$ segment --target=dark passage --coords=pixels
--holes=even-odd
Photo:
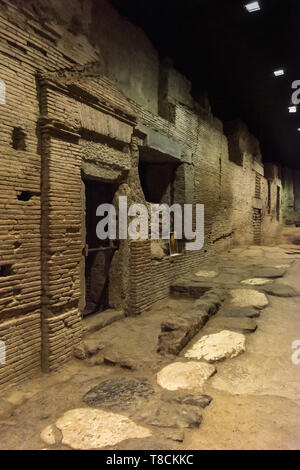
[[[83,314],[86,315],[108,308],[108,294],[109,272],[110,265],[115,248],[109,240],[99,240],[96,234],[96,226],[100,219],[96,214],[97,207],[101,204],[106,203],[111,203],[115,190],[114,185],[91,180],[85,180],[86,208],[86,257],[85,270],[86,292],[86,306]]]

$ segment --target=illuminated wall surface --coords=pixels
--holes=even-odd
[[[121,18],[111,6],[103,2],[101,16],[92,19],[91,4],[74,1],[66,10],[64,2],[54,1],[45,21],[8,2],[0,4],[0,135],[0,205],[0,290],[0,340],[6,344],[6,363],[0,370],[0,388],[12,382],[16,383],[40,370],[55,370],[72,357],[74,347],[81,339],[87,298],[93,303],[98,286],[109,278],[109,285],[101,299],[103,308],[123,309],[127,315],[138,314],[168,295],[170,285],[176,277],[197,267],[208,257],[235,244],[265,243],[275,238],[283,223],[292,224],[300,220],[299,174],[272,164],[263,165],[259,142],[240,121],[223,124],[212,115],[209,104],[197,104],[190,95],[191,84],[168,63],[159,64],[158,55],[143,32]],[[186,252],[174,242],[170,251],[178,250],[178,256],[171,257],[167,245],[149,241],[120,241],[110,258],[85,252],[88,224],[92,221],[86,216],[88,199],[93,205],[101,192],[101,201],[111,202],[119,194],[126,194],[131,202],[155,202],[205,204],[205,247],[198,252]],[[101,189],[93,191],[90,181],[96,182]]]

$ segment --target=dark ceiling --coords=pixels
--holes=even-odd
[[[213,113],[224,121],[239,118],[243,119],[260,141],[264,160],[278,162],[286,166],[300,168],[300,131],[300,105],[296,114],[288,113],[292,92],[291,84],[295,80],[300,80],[300,0],[258,0],[262,10],[249,14],[243,5],[253,0],[110,0],[121,15],[143,28],[162,58],[167,56],[173,58],[175,67],[182,72],[191,80],[195,96],[207,90],[212,107]],[[273,75],[273,71],[283,67],[286,75],[277,78]]]

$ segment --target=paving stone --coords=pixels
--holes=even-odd
[[[107,351],[109,352],[101,353],[101,354],[103,358],[103,362],[112,365],[117,365],[121,367],[126,369],[135,370],[139,367],[137,361],[128,356],[127,356],[122,353],[122,354],[115,351]]]
[[[154,426],[172,428],[193,428],[200,426],[202,419],[202,415],[200,411],[194,407],[173,405],[169,405],[166,407],[162,402],[153,401],[155,402],[148,402],[146,407],[137,415],[137,419],[147,424]]]
[[[260,311],[254,308],[250,307],[231,307],[224,310],[220,311],[220,315],[224,316],[225,317],[231,317],[242,318],[244,317],[255,318],[260,316]]]
[[[164,401],[174,403],[189,405],[204,408],[208,406],[211,403],[212,399],[209,395],[203,394],[192,393],[181,391],[174,391],[166,390],[161,393],[160,399]]]
[[[243,307],[247,307],[251,306],[260,309],[265,308],[269,303],[267,298],[265,294],[253,289],[234,289],[230,291],[231,299],[231,304],[234,306]]]
[[[210,320],[209,325],[208,323],[208,328],[213,329],[228,330],[232,330],[237,331],[241,333],[249,333],[254,332],[257,328],[257,323],[253,319],[244,317],[245,318],[239,318],[225,317],[219,316]]]
[[[261,278],[249,278],[251,279],[242,280],[241,283],[242,284],[257,286],[259,286],[267,284],[271,282],[273,282],[269,280],[271,279]]]
[[[209,362],[213,362],[229,358],[234,358],[246,350],[245,344],[246,340],[244,335],[234,332],[225,330],[218,333],[204,336],[193,345],[194,346],[185,352],[185,357],[202,360],[203,359]]]
[[[205,383],[216,371],[215,367],[209,364],[193,361],[188,362],[175,362],[163,368],[157,375],[157,383],[163,388],[169,390],[187,389],[200,391]]]
[[[263,289],[265,293],[275,296],[282,297],[295,297],[300,295],[297,291],[290,286],[289,286],[285,284],[275,283],[270,286],[265,286]]]
[[[62,438],[62,436],[61,432],[57,427],[53,425],[50,425],[45,428],[42,431],[40,435],[41,439],[48,445],[51,446],[61,442]]]
[[[270,278],[272,279],[282,277],[286,274],[286,269],[282,268],[271,267],[265,266],[257,266],[252,269],[252,275],[253,277],[266,278]]]
[[[73,449],[83,450],[96,449],[102,448],[108,446],[113,446],[127,439],[141,439],[151,436],[151,431],[145,427],[139,426],[125,416],[98,409],[84,408],[80,408],[68,411],[56,421],[55,426],[62,432],[62,444],[67,445]]]
[[[168,439],[167,435],[162,435],[160,440],[154,440],[149,438],[137,439],[130,439],[120,443],[116,448],[118,450],[135,450],[133,451],[142,450],[168,450],[168,451],[177,449],[178,443],[175,447],[175,443],[172,445]],[[179,432],[183,433],[183,431],[175,429],[169,429],[168,431],[173,434],[176,432],[178,436]],[[176,440],[175,438],[171,440]]]
[[[104,405],[125,407],[129,406],[138,398],[143,398],[145,399],[154,394],[154,391],[152,387],[145,378],[138,378],[118,377],[105,380],[98,385],[87,392],[83,397],[83,401],[90,406]]]

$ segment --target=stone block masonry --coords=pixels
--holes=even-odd
[[[6,345],[6,362],[0,365],[0,390],[32,376],[39,370],[53,371],[69,360],[82,335],[82,317],[85,305],[85,264],[86,224],[84,180],[88,179],[113,186],[116,195],[127,195],[130,202],[150,203],[156,181],[148,172],[146,192],[141,174],[151,167],[160,171],[161,201],[205,204],[205,247],[199,252],[180,251],[171,257],[165,244],[161,248],[161,260],[152,258],[151,240],[120,243],[112,259],[108,280],[108,306],[124,310],[127,315],[138,315],[169,294],[170,286],[179,276],[195,269],[208,257],[235,244],[261,243],[277,234],[283,221],[295,222],[294,202],[299,216],[299,195],[294,189],[291,172],[286,169],[283,184],[277,166],[264,169],[258,142],[243,123],[237,121],[225,126],[211,114],[209,105],[203,108],[190,95],[191,84],[168,63],[160,64],[158,55],[143,32],[120,17],[107,1],[99,0],[95,10],[93,2],[73,0],[70,13],[62,2],[45,0],[17,1],[3,0],[0,5],[0,242],[0,339]],[[73,15],[81,19],[81,35],[74,31]],[[47,20],[38,13],[47,10]]]

